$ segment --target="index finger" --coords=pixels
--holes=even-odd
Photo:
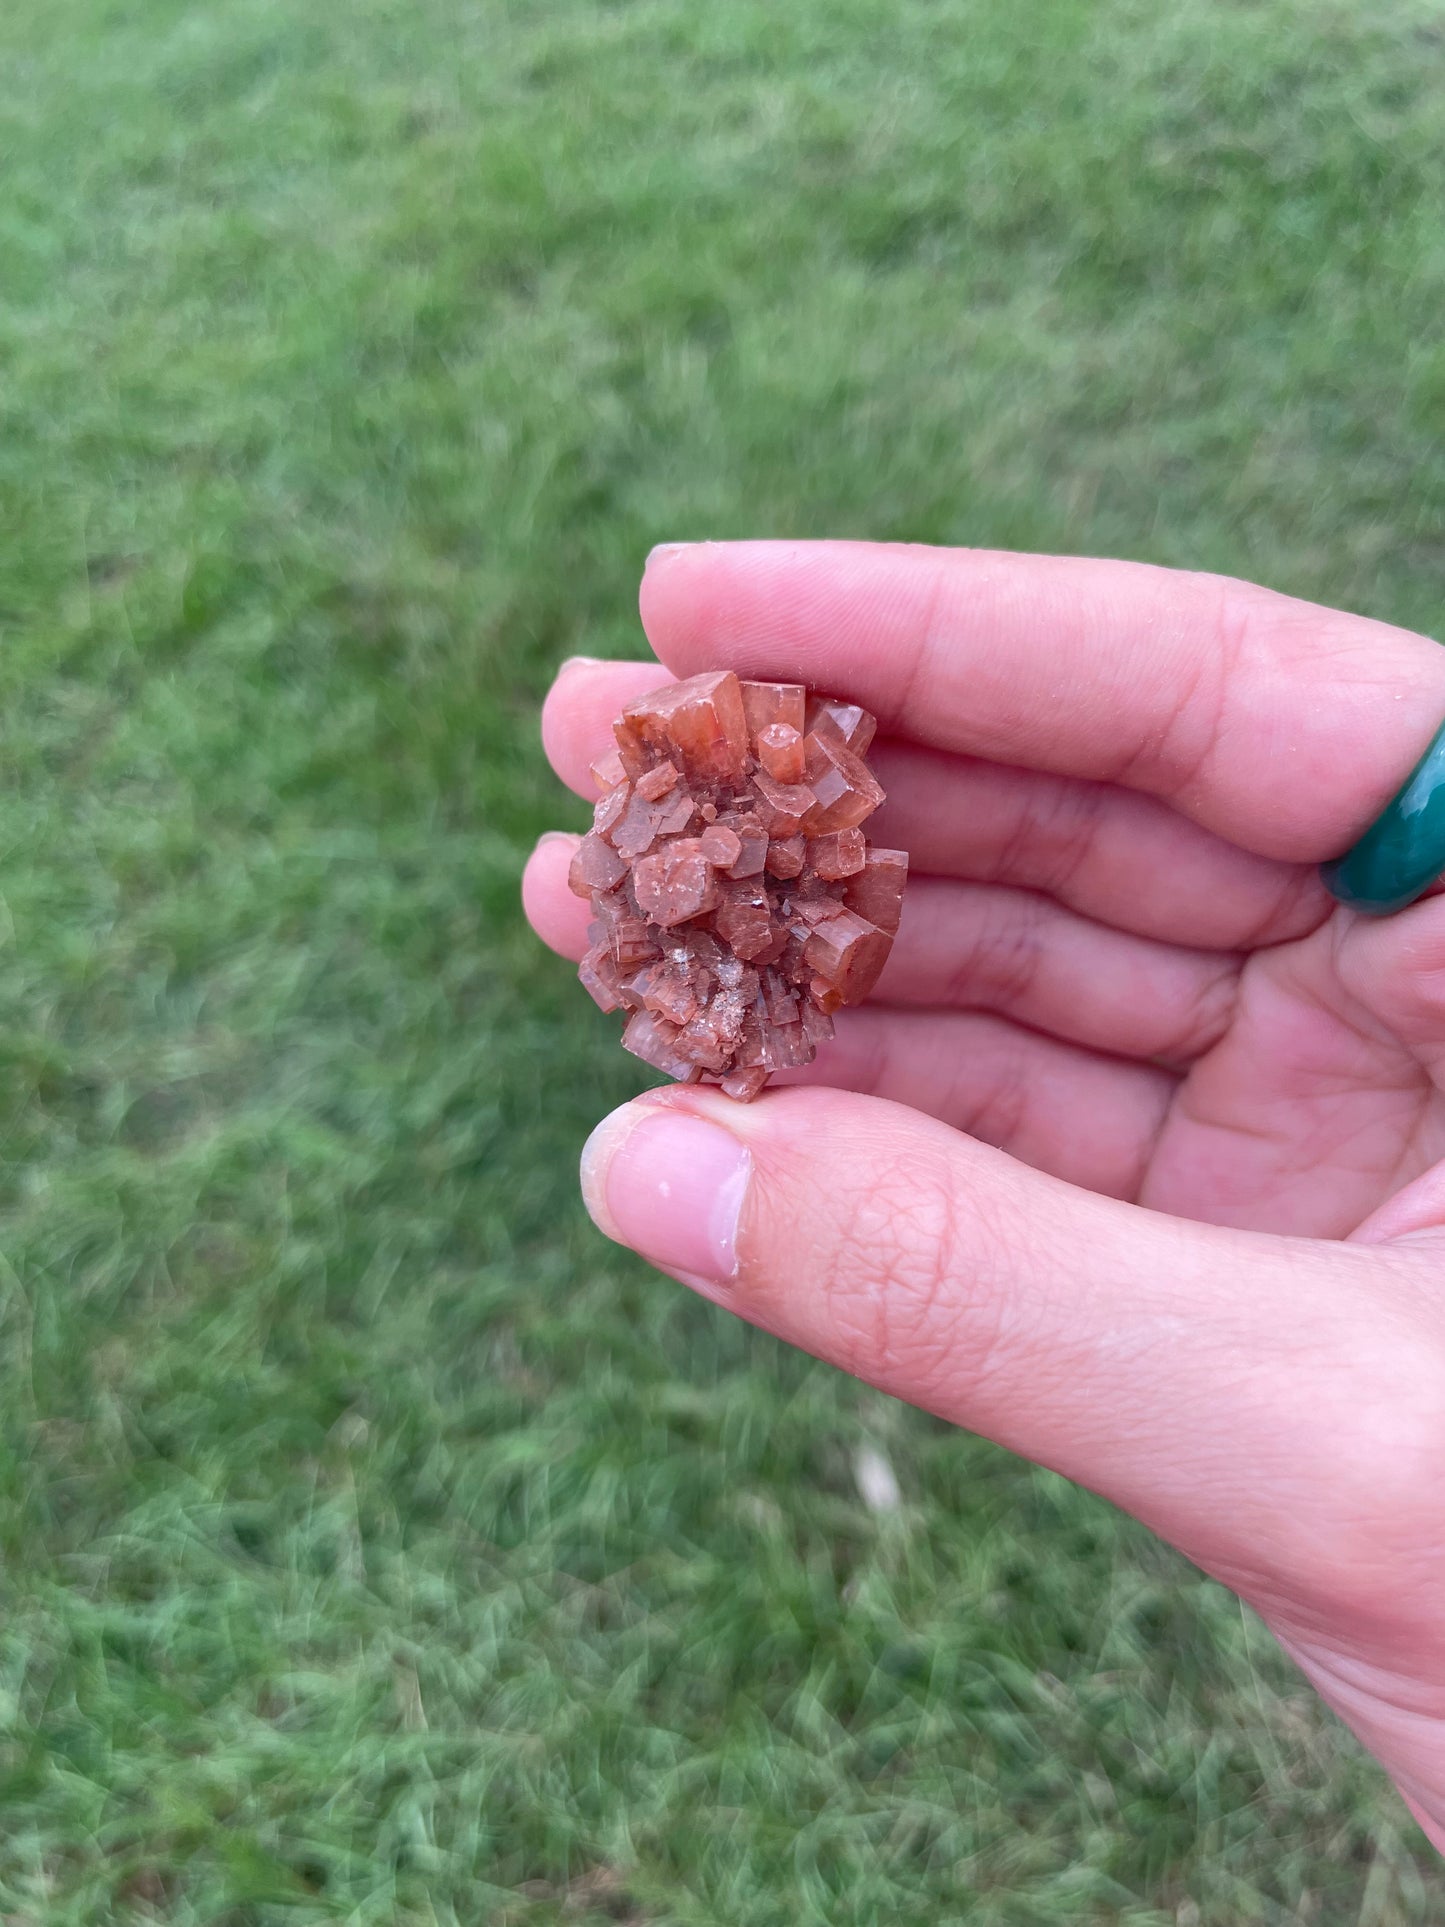
[[[849,542],[683,544],[654,552],[640,591],[642,622],[658,657],[678,676],[726,665],[747,676],[797,680],[848,696],[878,714],[882,729],[948,750],[1149,791],[1248,850],[1297,862],[1333,857],[1361,832],[1400,786],[1445,715],[1445,651],[1423,636],[1228,578],[1118,561]]]

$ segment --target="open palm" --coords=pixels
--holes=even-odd
[[[599,1226],[687,1284],[806,1349],[1107,1494],[1251,1601],[1318,1688],[1385,1763],[1434,1840],[1445,1851],[1445,1292],[1445,896],[1374,922],[1332,905],[1315,867],[1353,842],[1392,795],[1445,715],[1445,652],[1421,637],[1225,580],[1107,562],[832,544],[738,544],[665,551],[644,578],[642,613],[657,662],[566,664],[547,702],[543,732],[556,770],[582,795],[617,709],[663,676],[728,666],[749,677],[799,680],[863,703],[881,719],[874,760],[890,795],[869,831],[912,859],[902,930],[877,992],[795,1083],[747,1108],[690,1088],[612,1113],[584,1155],[584,1191]],[[573,838],[543,839],[523,879],[528,915],[555,950],[581,956],[588,911],[565,887]]]
[[[751,675],[800,676],[873,706],[887,731],[872,758],[890,795],[869,834],[910,851],[913,878],[894,955],[869,1008],[842,1016],[838,1042],[794,1080],[839,1085],[904,1101],[1074,1183],[1189,1218],[1268,1230],[1343,1237],[1445,1156],[1445,905],[1433,902],[1379,923],[1336,908],[1316,877],[1317,860],[1336,853],[1386,800],[1445,707],[1445,655],[1422,639],[1233,582],[1107,563],[834,545],[688,551],[655,584],[653,630],[667,668],[681,675],[724,664]],[[580,662],[564,671],[549,703],[547,739],[561,776],[590,797],[587,763],[610,741],[610,720],[626,700],[667,673],[656,664]],[[567,955],[585,948],[586,909],[565,890],[566,850],[556,845],[533,866],[528,903],[540,932]]]

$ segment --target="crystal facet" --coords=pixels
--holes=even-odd
[[[811,835],[854,827],[862,823],[884,799],[883,790],[860,757],[839,738],[815,731],[806,736],[804,747],[807,784],[816,799],[802,826]]]
[[[756,753],[764,771],[778,783],[801,784],[804,774],[803,736],[789,724],[775,723],[758,732],[755,738]]]
[[[704,674],[669,685],[629,704],[613,728],[624,769],[629,775],[640,776],[657,763],[670,759],[679,764],[686,779],[694,783],[741,783],[751,745],[737,676],[727,671]]]
[[[746,682],[723,670],[666,686],[629,704],[614,726],[617,747],[592,766],[602,796],[570,869],[570,888],[591,900],[590,946],[578,975],[603,1011],[626,1010],[623,1046],[657,1069],[684,1082],[708,1081],[741,1102],[755,1099],[774,1072],[808,1063],[833,1033],[832,1012],[864,998],[878,981],[899,923],[908,860],[903,852],[871,849],[861,826],[884,796],[862,758],[875,732],[874,718],[856,705],[807,692],[802,685]]]
[[[749,733],[754,743],[766,729],[778,725],[789,727],[800,735],[804,733],[807,699],[807,693],[804,685],[742,681],[740,688]]]
[[[833,699],[814,697],[808,702],[806,712],[806,731],[833,737],[859,757],[865,756],[876,730],[876,722],[870,713],[860,707]]]

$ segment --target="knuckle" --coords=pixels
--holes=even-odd
[[[887,1170],[851,1201],[840,1218],[822,1286],[836,1361],[853,1374],[901,1391],[918,1404],[938,1404],[987,1371],[1001,1335],[998,1293],[979,1283],[1000,1273],[983,1255],[994,1242],[976,1209],[963,1226],[956,1177],[945,1159],[914,1156],[905,1164]]]
[[[1022,1035],[1010,1024],[988,1016],[979,1020],[988,1042],[988,1051],[979,1050],[972,1066],[960,1069],[948,1109],[949,1120],[975,1140],[1006,1151],[1013,1146],[1023,1130],[1033,1102],[1033,1087]],[[991,1074],[981,1074],[986,1063]]]
[[[951,977],[949,996],[961,1005],[984,1000],[1010,1009],[1026,1001],[1036,981],[1043,957],[1046,915],[1043,898],[1012,890],[1001,895],[984,899],[982,914],[971,943]]]
[[[1113,772],[1113,780],[1128,787],[1141,786],[1153,789],[1170,801],[1195,787],[1207,769],[1227,730],[1230,696],[1238,663],[1250,652],[1261,594],[1254,586],[1229,578],[1197,573],[1192,578],[1203,594],[1213,594],[1217,606],[1209,642],[1176,662],[1171,680],[1174,695],[1170,713],[1151,739],[1134,747]]]
[[[1395,1022],[1416,1036],[1438,1041],[1445,1023],[1445,906],[1438,899],[1397,920],[1393,929],[1368,928],[1362,933],[1367,941],[1352,945],[1360,969],[1350,971],[1351,979],[1360,978],[1359,989],[1378,1008],[1382,1001]]]
[[[1277,943],[1287,938],[1304,936],[1328,921],[1334,906],[1324,893],[1316,871],[1308,867],[1287,868],[1272,898],[1241,937],[1240,948],[1248,952],[1267,943]]]
[[[1171,1046],[1171,1055],[1187,1063],[1204,1055],[1226,1034],[1233,1020],[1239,995],[1239,969],[1235,959],[1229,959],[1198,986],[1183,1012],[1177,1037]]]
[[[1104,786],[1077,779],[1038,775],[1019,798],[1016,817],[1002,846],[995,872],[998,876],[1026,880],[1030,886],[1057,895],[1065,895],[1093,853],[1108,792]]]

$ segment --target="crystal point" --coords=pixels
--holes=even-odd
[[[703,674],[666,686],[629,704],[613,728],[622,762],[629,775],[640,776],[659,763],[670,760],[680,763],[685,777],[698,784],[741,782],[749,747],[749,736],[739,681],[731,671]]]
[[[804,746],[807,783],[816,800],[802,826],[812,835],[859,826],[884,800],[883,791],[863,760],[840,739],[815,731],[806,736]]]

